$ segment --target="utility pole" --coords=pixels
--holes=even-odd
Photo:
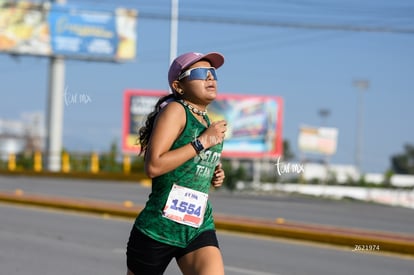
[[[170,65],[177,56],[178,40],[178,18],[179,0],[171,0],[171,19],[170,40]]]
[[[326,120],[327,122],[327,118],[330,114],[330,110],[325,108],[323,108],[319,110],[318,113],[322,120],[321,125],[321,127],[326,127],[327,125]],[[325,168],[325,174],[326,172],[325,179],[323,180],[323,184],[327,183],[330,179],[329,170],[329,156],[328,154],[324,154],[324,158],[323,161]]]
[[[358,98],[357,121],[357,132],[356,139],[355,160],[355,164],[361,177],[363,171],[362,166],[362,162],[363,130],[364,126],[363,125],[363,114],[364,116],[363,110],[364,106],[363,101],[363,94],[369,87],[369,81],[364,79],[357,79],[359,80],[354,80],[353,84],[358,90]]]
[[[59,172],[61,169],[62,134],[63,128],[63,119],[65,79],[65,65],[64,58],[60,56],[50,56],[49,75],[49,79],[47,113],[47,136],[46,147],[47,159],[46,157],[48,171]],[[54,2],[61,4],[65,4],[67,0],[55,0]]]

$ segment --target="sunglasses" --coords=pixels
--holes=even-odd
[[[208,77],[208,72],[210,72],[210,73],[214,79],[215,80],[217,80],[216,69],[213,67],[209,67],[205,68],[203,67],[199,67],[197,68],[193,68],[186,71],[181,74],[178,78],[178,80],[180,80],[186,77],[188,77],[188,80],[206,80]]]

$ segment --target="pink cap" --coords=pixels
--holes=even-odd
[[[169,70],[168,75],[168,79],[171,89],[175,92],[172,86],[173,81],[177,80],[182,71],[197,62],[204,59],[210,62],[212,67],[216,68],[216,69],[223,65],[224,61],[224,57],[222,54],[215,52],[205,54],[194,52],[190,52],[181,55],[176,58],[172,63]]]

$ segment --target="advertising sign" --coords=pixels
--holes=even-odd
[[[155,105],[159,98],[167,94],[167,91],[137,91],[129,90],[124,93],[123,121],[122,147],[122,151],[137,154],[140,152],[140,147],[138,143],[138,136],[139,130],[144,124],[148,114],[151,113]]]
[[[313,153],[327,155],[331,155],[335,154],[337,147],[338,128],[316,127],[306,126],[302,126],[300,129],[298,140],[299,149],[303,152],[308,153]]]
[[[53,4],[46,2],[37,4],[25,1],[13,2],[0,0],[0,51],[16,54],[41,55],[47,56],[56,55],[77,59],[89,59],[107,61],[120,61],[134,59],[136,54],[136,22],[137,14],[136,10],[118,9],[111,11],[102,11],[91,8],[87,9],[71,5]]]
[[[50,42],[50,37],[48,19],[48,10],[46,10],[42,4],[27,2],[17,2],[2,1],[0,0],[0,51],[19,54],[40,55],[52,55],[52,50]]]
[[[228,129],[224,143],[223,152],[222,156],[246,158],[275,157],[283,154],[282,124],[283,104],[281,97],[269,96],[253,96],[229,94],[220,94],[215,101],[208,106],[208,115],[211,121],[213,121],[225,119],[228,123]],[[123,135],[122,148],[124,152],[134,153],[138,153],[140,148],[137,142],[139,128],[143,126],[147,116],[153,109],[155,104],[160,97],[169,93],[165,91],[127,90],[124,95],[124,102]]]

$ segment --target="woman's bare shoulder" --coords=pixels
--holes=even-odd
[[[169,122],[174,122],[174,124],[178,124],[177,123],[184,125],[186,120],[185,115],[185,113],[184,106],[177,102],[173,101],[173,102],[168,103],[168,105],[163,108],[160,113],[158,119]]]

